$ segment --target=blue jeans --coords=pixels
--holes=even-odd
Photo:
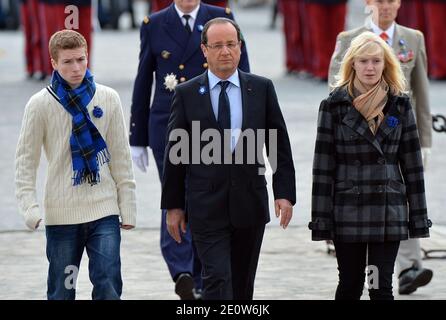
[[[79,224],[46,226],[47,245],[46,250],[49,266],[47,285],[47,300],[75,300],[77,274],[84,249],[86,249],[89,260],[89,277],[93,285],[92,300],[111,300],[120,299],[122,288],[120,253],[120,243],[121,239],[119,217],[115,214],[95,221]]]

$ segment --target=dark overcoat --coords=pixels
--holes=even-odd
[[[309,225],[313,240],[331,239],[346,242],[373,242],[396,241],[429,236],[430,221],[427,217],[422,159],[416,124],[409,98],[405,95],[398,96],[390,95],[385,110],[385,117],[374,136],[365,119],[352,104],[352,99],[345,88],[337,88],[320,104],[313,167],[312,206],[312,220]]]

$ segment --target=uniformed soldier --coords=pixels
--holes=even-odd
[[[308,61],[310,73],[316,78],[322,80],[327,80],[328,74],[328,69],[332,52],[335,45],[337,34],[345,29],[346,9],[346,4],[347,0],[305,0],[304,23],[306,27],[304,41],[305,46],[307,50]]]
[[[36,77],[39,79],[44,79],[44,65],[42,49],[43,48],[42,35],[42,21],[39,17],[38,13],[40,0],[22,0],[21,5],[21,19],[23,27],[25,42],[25,53],[27,74],[29,78]]]
[[[346,0],[281,0],[279,4],[284,20],[284,31],[286,47],[286,66],[288,72],[306,72],[321,80],[326,80],[328,75],[328,68],[330,59],[335,43],[337,34],[344,29],[346,13]]]
[[[429,63],[429,76],[434,79],[440,80],[441,79],[446,79],[446,61],[445,57],[446,47],[446,35],[444,31],[446,28],[446,0],[426,0],[424,4],[426,35],[426,40]]]
[[[331,59],[329,73],[329,84],[331,89],[336,82],[336,76],[339,71],[341,62],[353,38],[366,31],[371,31],[377,34],[391,45],[401,64],[411,96],[416,117],[421,147],[425,168],[432,144],[432,118],[429,105],[428,92],[427,63],[424,36],[420,31],[408,28],[395,23],[396,18],[401,4],[400,0],[366,0],[367,5],[376,6],[378,13],[369,24],[356,29],[340,33],[337,38],[336,47]],[[409,294],[415,291],[418,287],[423,286],[430,282],[433,274],[431,269],[422,268],[420,239],[410,239],[401,242],[397,260],[399,283],[399,294]]]
[[[200,42],[201,32],[206,22],[216,17],[226,17],[234,19],[230,10],[208,5],[197,0],[191,1],[175,0],[170,6],[145,18],[140,31],[141,40],[138,72],[135,80],[132,99],[130,123],[130,142],[133,160],[138,168],[145,172],[148,164],[147,146],[151,147],[161,180],[162,174],[167,125],[170,112],[170,104],[175,85],[188,80],[203,73],[208,66],[200,48]],[[184,235],[181,244],[177,244],[166,231],[165,212],[163,210],[161,226],[161,250],[173,280],[176,282],[175,291],[183,299],[192,299],[196,296],[192,292],[194,288],[201,289],[201,267],[195,254],[189,229]],[[239,66],[241,70],[249,72],[249,62],[244,42]],[[155,82],[153,102],[150,102],[153,81]]]
[[[286,51],[286,68],[288,73],[295,72],[309,72],[309,70],[304,52],[304,43],[303,36],[304,38],[303,12],[305,9],[304,0],[280,0],[279,4],[279,9],[283,17],[283,30],[285,39]]]
[[[30,2],[36,0],[20,0],[20,12],[22,27],[24,35],[24,44],[25,58],[27,77],[32,78],[35,72],[41,70],[37,70],[33,58],[33,51],[32,40],[33,32],[32,34],[33,26],[33,22],[32,20],[37,18],[32,14]]]
[[[151,0],[151,4],[150,11],[152,13],[159,11],[165,8],[171,4],[173,0]],[[228,7],[228,1],[226,0],[203,0],[203,2],[204,2],[211,5],[219,6],[224,8]]]

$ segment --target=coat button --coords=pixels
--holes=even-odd
[[[361,193],[359,187],[358,186],[354,186],[352,190],[353,190],[354,193],[359,194]]]
[[[186,78],[185,77],[181,77],[180,80],[180,82],[185,82],[186,80]]]
[[[379,165],[380,163],[381,165],[385,164],[385,159],[381,157],[380,158],[379,157],[377,161]]]
[[[359,167],[360,165],[361,167],[361,161],[359,160],[355,160],[354,163],[354,165]]]
[[[231,180],[231,186],[234,187],[236,186],[236,184],[235,180]]]
[[[180,70],[182,70],[186,67],[182,64],[180,64],[179,67]]]
[[[384,187],[382,185],[378,185],[380,186],[377,186],[376,191],[379,193],[383,193],[384,191]]]

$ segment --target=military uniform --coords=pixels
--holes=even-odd
[[[35,72],[39,71],[35,65],[33,57],[33,49],[32,42],[33,32],[32,34],[33,26],[33,21],[37,18],[32,14],[31,1],[37,1],[35,0],[21,0],[20,5],[20,11],[22,27],[24,34],[25,59],[26,66],[26,70],[29,77],[32,77]]]
[[[294,71],[298,72],[302,71],[309,72],[306,59],[304,52],[305,49],[303,40],[304,34],[303,30],[304,26],[303,24],[302,13],[305,9],[303,0],[281,0],[278,4],[283,17],[283,30],[285,38],[286,52],[286,67],[288,72],[292,72]]]
[[[446,52],[446,37],[444,31],[446,28],[446,0],[428,0],[424,1],[425,11],[426,42],[428,55],[429,67],[429,76],[435,79],[446,79],[446,60],[444,56]]]
[[[234,18],[229,10],[201,3],[190,36],[187,31],[173,4],[168,7],[145,18],[140,31],[141,40],[138,71],[134,85],[131,110],[130,125],[130,145],[144,147],[148,146],[152,149],[160,177],[163,170],[163,161],[167,126],[170,113],[170,105],[173,92],[166,87],[165,82],[166,75],[170,74],[180,83],[188,80],[203,73],[208,67],[204,56],[200,48],[202,30],[206,22],[217,17]],[[163,211],[161,229],[161,249],[173,280],[178,274],[187,272],[194,275],[196,287],[201,287],[200,271],[192,270],[198,260],[194,255],[191,237],[189,230],[184,236],[181,244],[176,243],[166,230],[165,213]],[[249,63],[244,42],[239,66],[241,70],[249,72]],[[153,102],[150,102],[153,81],[155,82]]]
[[[326,80],[328,76],[328,70],[330,59],[335,43],[337,34],[343,30],[345,26],[346,8],[346,0],[305,0],[304,23],[306,30],[304,33],[304,43],[307,50],[308,50],[307,57],[310,73],[317,78]]]
[[[401,5],[398,11],[398,16],[396,19],[397,23],[404,26],[422,31],[425,35],[425,15],[424,4],[427,0],[405,0],[401,1]]]
[[[446,38],[441,30],[444,30],[446,26],[446,0],[406,0],[401,2],[401,6],[399,10],[399,14],[397,20],[400,24],[422,31],[426,38],[427,55],[429,63],[428,66],[428,76],[434,79],[446,79],[446,60],[443,58],[446,51]]]
[[[151,0],[151,7],[150,9],[151,13],[157,12],[169,6],[173,1],[174,0]],[[201,1],[211,5],[219,6],[224,8],[228,6],[228,1],[226,0],[203,0]]]
[[[44,73],[42,46],[42,22],[38,14],[39,0],[22,0],[20,9],[21,13],[21,19],[24,33],[25,45],[25,56],[27,73],[30,77],[37,73]]]
[[[327,79],[329,61],[335,42],[337,34],[344,29],[346,10],[346,0],[281,0],[279,4],[284,20],[283,24],[286,47],[286,66],[288,72],[307,72],[318,78],[323,79]]]
[[[420,31],[395,24],[392,47],[400,62],[405,76],[412,100],[412,105],[414,109],[416,118],[421,147],[424,148],[431,148],[432,144],[432,119],[429,102],[428,95],[427,63],[424,36]],[[338,74],[342,60],[353,39],[360,34],[366,31],[373,32],[371,26],[365,26],[352,30],[343,32],[338,35],[335,50],[331,59],[329,71],[329,84],[332,89],[336,82],[336,75]],[[401,242],[397,258],[398,274],[402,271],[414,266],[421,270],[421,247],[419,239],[410,239]]]

